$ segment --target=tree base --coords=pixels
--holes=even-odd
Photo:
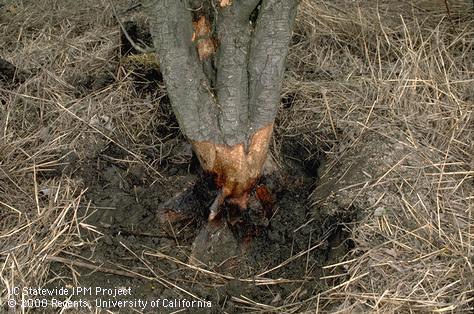
[[[209,216],[209,207],[218,194],[217,190],[212,177],[205,175],[197,180],[192,186],[179,193],[158,206],[158,218],[161,224],[175,223],[188,220],[195,219],[203,220]]]
[[[218,206],[214,216],[203,225],[193,243],[189,262],[195,265],[204,265],[211,266],[221,264],[231,257],[245,254],[251,246],[252,239],[257,236],[268,227],[275,210],[275,203],[269,189],[263,184],[257,184],[248,194],[248,201],[244,209],[232,199],[227,200],[223,198],[222,191],[212,184],[212,177],[206,176],[190,187],[159,206],[158,211],[158,218],[161,224],[172,224],[194,220],[205,221],[210,215],[214,207]]]
[[[261,175],[263,167],[267,158],[268,149],[273,129],[273,122],[256,131],[249,140],[248,145],[241,143],[231,146],[218,144],[210,142],[192,142],[193,148],[199,160],[203,170],[213,175],[216,185],[222,192],[223,199],[231,199],[236,204],[243,208],[245,207],[248,201],[248,193],[253,187]]]

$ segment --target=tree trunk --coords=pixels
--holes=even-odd
[[[172,107],[182,131],[191,143],[203,169],[213,175],[220,192],[211,209],[210,219],[214,218],[219,206],[225,201],[236,204],[241,208],[246,208],[250,191],[261,174],[273,130],[273,124],[280,101],[280,94],[289,42],[291,38],[298,0],[149,0],[145,6],[149,20],[151,32]]]

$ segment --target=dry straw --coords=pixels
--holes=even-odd
[[[352,312],[466,312],[474,308],[474,222],[473,218],[474,188],[474,26],[472,1],[449,1],[449,15],[444,1],[417,1],[398,3],[379,1],[361,2],[304,0],[301,5],[289,58],[283,93],[285,105],[280,111],[272,154],[283,163],[282,146],[289,139],[299,142],[314,159],[325,155],[326,163],[320,174],[322,183],[331,182],[333,189],[325,198],[316,190],[308,201],[316,211],[331,213],[357,209],[363,218],[349,227],[355,248],[335,264],[325,266],[322,281],[328,285],[317,294],[300,297],[301,291],[279,297],[282,305],[263,304],[244,295],[231,297],[234,303],[249,311],[290,313],[309,312],[347,313]],[[131,70],[121,66],[118,57],[119,30],[106,2],[86,1],[78,7],[76,1],[43,1],[38,2],[10,1],[0,9],[0,55],[23,69],[32,70],[32,76],[18,86],[0,85],[0,291],[5,298],[9,287],[41,285],[55,276],[50,262],[60,262],[70,267],[72,276],[66,280],[71,285],[85,268],[150,280],[193,296],[183,286],[190,283],[184,279],[171,282],[163,271],[151,269],[147,259],[157,258],[210,279],[218,286],[237,278],[188,264],[182,259],[149,249],[142,253],[130,251],[130,256],[138,259],[142,273],[134,269],[119,269],[112,265],[100,265],[74,255],[77,247],[94,246],[84,233],[102,235],[95,228],[82,222],[92,210],[84,195],[87,188],[69,165],[79,165],[111,141],[126,150],[129,157],[119,162],[142,165],[149,175],[159,181],[164,180],[155,166],[172,154],[172,147],[181,140],[176,137],[160,137],[154,130],[169,127],[169,112],[140,97],[130,80]],[[296,280],[289,278],[271,279],[271,269],[258,271],[260,277],[241,279],[269,287]],[[76,90],[76,83],[85,77],[101,77],[114,83],[89,82],[87,91]],[[356,180],[345,180],[351,171],[348,162],[361,171]],[[164,97],[164,86],[154,86],[155,100]],[[283,268],[297,258],[306,258],[304,252],[276,267]],[[173,156],[183,162],[189,161],[186,156]],[[369,159],[375,163],[369,169],[365,164]],[[124,0],[117,8],[127,8]]]

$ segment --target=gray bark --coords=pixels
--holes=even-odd
[[[204,74],[203,69],[192,39],[193,31],[191,10],[186,9],[187,1],[179,0],[161,0],[157,1],[149,1],[145,7],[149,17],[150,29],[160,62],[160,66],[165,82],[173,110],[184,134],[192,140],[219,142],[223,140],[217,123],[218,113],[216,104],[209,81]]]
[[[288,52],[288,47],[291,39],[293,26],[296,14],[297,1],[287,0],[268,0],[262,2],[251,44],[251,50],[248,67],[250,79],[249,86],[249,104],[250,130],[257,130],[270,122],[274,121],[280,101],[281,87],[284,75],[286,57]]]
[[[259,129],[273,122],[278,108],[287,52],[292,32],[298,0],[234,0],[231,5],[221,8],[217,2],[213,6],[211,0],[202,0],[202,8],[211,8],[205,15],[211,15],[218,44],[218,49],[213,60],[200,61],[193,41],[192,14],[196,14],[197,0],[149,0],[145,8],[148,15],[152,35],[173,109],[183,132],[192,141],[205,141],[232,146],[241,143],[247,144],[248,139]],[[260,2],[256,24],[251,25],[250,16]],[[215,65],[215,69],[209,66],[210,62]]]
[[[249,19],[250,15],[260,1],[250,0],[244,3],[234,4],[221,9],[217,21],[217,32],[219,45],[219,49],[216,57],[217,79],[216,90],[220,107],[219,122],[219,126],[223,133],[227,144],[232,145],[238,143],[245,143],[247,138],[247,134],[249,127],[249,105],[248,88],[249,81],[247,68],[248,64],[251,35],[251,25]]]

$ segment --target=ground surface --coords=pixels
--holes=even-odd
[[[0,77],[0,310],[8,310],[8,300],[22,300],[13,287],[78,287],[131,288],[131,296],[100,298],[104,300],[140,300],[172,299],[210,301],[213,307],[200,309],[204,312],[261,312],[265,313],[336,312],[471,312],[474,306],[474,221],[473,217],[474,169],[474,44],[473,9],[471,1],[415,1],[394,6],[390,2],[302,1],[288,61],[280,111],[270,152],[277,166],[272,175],[263,178],[275,198],[275,213],[263,227],[243,235],[234,227],[222,228],[219,242],[208,247],[206,264],[190,263],[193,242],[205,226],[205,209],[212,198],[207,190],[198,190],[202,203],[196,216],[171,225],[160,221],[158,205],[191,186],[199,179],[199,168],[173,117],[159,70],[153,58],[135,55],[124,43],[108,1],[32,1],[0,0],[0,57],[18,67],[17,77]],[[146,26],[137,1],[116,1],[117,11],[121,19]],[[80,311],[130,313],[132,309],[103,304],[101,308],[95,307],[95,295],[71,298],[90,301],[91,307],[80,307]],[[145,42],[150,42],[144,29],[134,30],[131,22],[125,26]],[[61,312],[61,308],[49,307],[29,309],[34,312]],[[148,302],[148,308],[135,307],[136,312],[155,312]],[[187,306],[178,304],[162,310],[172,312]],[[77,313],[78,305],[65,311]],[[232,233],[244,241],[236,242]]]
[[[135,168],[126,168],[109,160],[124,158],[113,149],[107,149],[92,163],[86,163],[78,166],[89,189],[85,197],[93,203],[87,209],[91,214],[84,222],[95,226],[103,235],[97,242],[93,250],[88,246],[79,253],[108,268],[127,269],[127,276],[98,272],[82,274],[78,281],[81,286],[106,286],[131,287],[134,292],[130,299],[150,300],[163,298],[174,299],[194,297],[210,301],[222,310],[230,312],[241,312],[246,306],[245,301],[240,299],[243,295],[259,303],[267,303],[276,306],[283,305],[285,301],[282,296],[291,296],[292,303],[320,291],[327,283],[318,279],[325,274],[321,266],[334,263],[351,248],[352,242],[346,238],[350,235],[343,225],[352,221],[351,212],[332,216],[312,212],[305,202],[315,184],[315,178],[309,177],[297,163],[274,173],[273,193],[278,205],[268,227],[263,228],[244,243],[245,249],[241,248],[229,228],[225,228],[218,244],[200,257],[209,265],[177,267],[175,260],[187,263],[196,237],[207,222],[203,215],[174,224],[162,224],[158,216],[157,205],[193,184],[197,175],[189,174],[187,164],[172,169],[173,175],[165,174],[172,186],[156,183],[150,186],[152,180]],[[160,277],[164,275],[167,281],[145,280],[133,272],[142,273],[144,268],[149,268]],[[52,267],[58,273],[68,273],[67,267]],[[142,252],[140,257],[130,259],[130,252]],[[60,285],[61,281],[52,281],[51,287]],[[231,299],[236,297],[240,302]]]

